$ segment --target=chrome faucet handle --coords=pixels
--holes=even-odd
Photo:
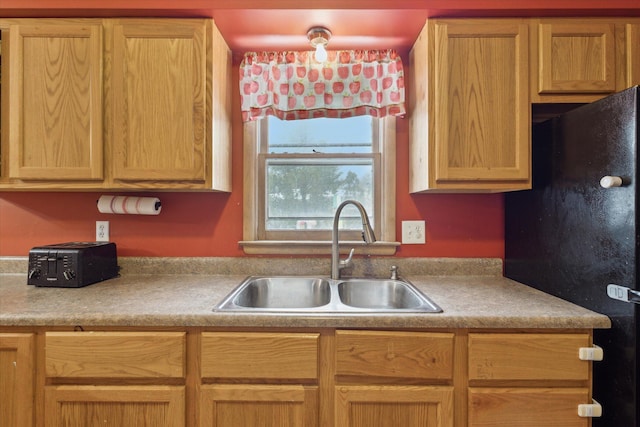
[[[341,260],[339,264],[340,264],[340,269],[351,267],[353,264],[352,258],[355,250],[354,248],[351,248],[350,252],[348,256],[345,260]]]
[[[393,264],[390,268],[391,276],[390,274],[390,279],[393,280],[397,280],[398,278],[398,267],[394,265]]]

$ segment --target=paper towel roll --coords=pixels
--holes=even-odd
[[[115,196],[102,195],[97,202],[98,211],[102,213],[119,214],[130,214],[153,215],[158,215],[161,211],[161,203],[160,199],[152,197]]]

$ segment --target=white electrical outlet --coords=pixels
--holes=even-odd
[[[103,242],[108,242],[109,240],[109,221],[96,221],[96,241]]]
[[[402,221],[402,244],[423,244],[426,242],[425,225],[425,221]]]

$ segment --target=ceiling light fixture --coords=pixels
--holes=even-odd
[[[327,60],[327,54],[326,47],[332,35],[328,29],[324,27],[313,27],[308,31],[307,36],[309,40],[311,46],[315,48],[315,59],[319,62],[323,62]]]

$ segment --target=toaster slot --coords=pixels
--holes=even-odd
[[[58,272],[58,256],[57,252],[49,252],[46,258],[46,276],[48,281],[54,281],[58,280],[57,276]]]

